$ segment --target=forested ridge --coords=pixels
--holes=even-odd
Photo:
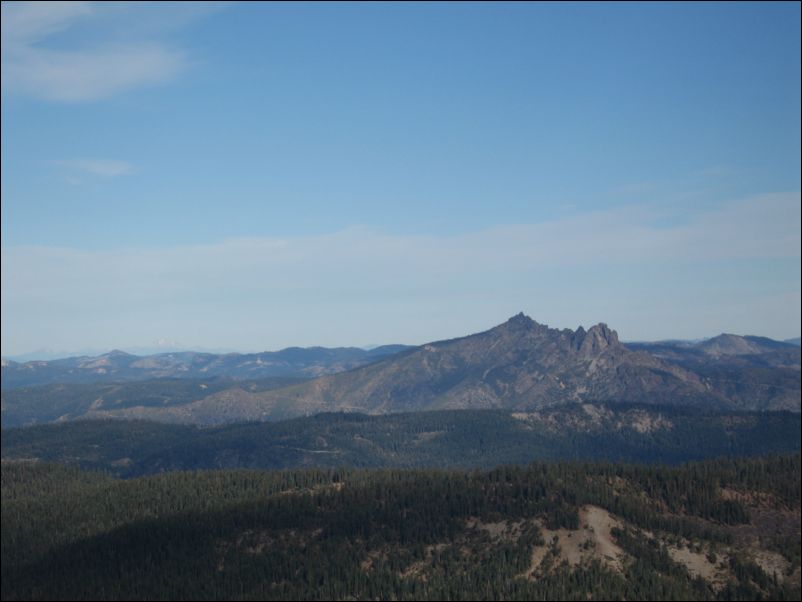
[[[499,467],[488,471],[316,469],[283,471],[231,470],[168,473],[126,480],[70,466],[33,462],[2,462],[2,598],[13,599],[547,599],[800,599],[800,455],[745,459],[720,459],[672,467],[603,463],[561,462]]]
[[[2,458],[79,463],[83,468],[101,468],[119,476],[130,477],[167,471],[221,468],[250,468],[277,469],[307,467],[428,468],[490,468],[503,464],[527,464],[536,460],[570,459],[676,463],[722,456],[747,456],[800,451],[800,414],[787,412],[735,412],[640,404],[567,404],[531,413],[512,413],[502,410],[458,410],[369,416],[362,414],[325,414],[274,423],[251,423],[204,428],[139,421],[80,421],[3,430]]]

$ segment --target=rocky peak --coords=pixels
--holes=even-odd
[[[571,338],[571,348],[576,351],[580,350],[581,346],[585,339],[587,334],[583,327],[580,325],[575,332],[572,333]]]
[[[516,324],[527,325],[535,322],[529,317],[522,312],[518,313],[507,320],[507,323],[512,325]]]
[[[587,354],[596,354],[608,347],[620,345],[616,331],[611,329],[604,323],[600,323],[588,329],[579,345],[579,352]],[[575,332],[575,338],[580,333],[581,327]]]
[[[516,330],[533,330],[542,326],[522,312],[519,313],[508,319],[505,325],[509,328]]]

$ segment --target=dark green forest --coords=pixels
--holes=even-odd
[[[282,471],[233,470],[168,473],[122,480],[107,473],[39,462],[2,462],[2,598],[62,600],[271,599],[323,600],[350,599],[460,599],[798,600],[800,596],[800,455],[743,459],[719,459],[673,467],[603,463],[557,462],[467,471],[332,468]],[[698,576],[683,559],[705,559],[716,575]],[[587,524],[601,516],[608,523]]]
[[[250,423],[206,428],[139,421],[79,421],[2,430],[2,458],[76,463],[85,468],[101,468],[123,478],[167,471],[221,468],[248,468],[279,469],[304,467],[489,468],[504,464],[526,464],[538,460],[578,459],[652,463],[678,463],[722,456],[751,456],[772,453],[797,453],[800,448],[800,415],[795,413],[724,412],[686,407],[662,407],[634,404],[568,404],[523,415],[500,410],[460,410],[368,416],[361,414],[323,414],[275,423]]]

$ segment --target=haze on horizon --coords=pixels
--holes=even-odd
[[[483,331],[522,311],[539,322],[564,329],[606,321],[625,341],[712,337],[722,332],[786,339],[800,335],[800,187],[801,56],[799,3],[621,4],[354,4],[6,2],[2,4],[2,356],[13,356],[44,348],[69,350],[145,347],[164,339],[184,348],[274,350],[290,346],[359,346],[390,343],[416,344]]]

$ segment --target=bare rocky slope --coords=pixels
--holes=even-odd
[[[213,417],[223,411],[231,419],[277,419],[328,411],[357,411],[375,414],[440,409],[479,409],[496,408],[530,410],[567,402],[590,401],[638,402],[677,405],[702,405],[715,408],[731,407],[729,401],[692,372],[642,351],[631,351],[619,342],[616,332],[601,323],[586,331],[582,328],[558,330],[538,323],[522,313],[495,328],[470,336],[427,344],[351,371],[325,376],[291,387],[233,398],[231,391],[218,393],[187,407],[166,410],[159,418],[193,422],[218,422]]]
[[[306,404],[381,413],[428,409],[503,408],[522,410],[534,409],[568,401],[630,401],[677,404],[701,401],[713,405],[726,405],[725,401],[704,385],[696,375],[644,352],[631,352],[620,343],[616,332],[601,323],[586,331],[580,326],[576,331],[551,329],[519,313],[504,323],[488,331],[463,338],[428,344],[404,355],[357,370],[320,379],[266,396],[286,404],[295,395]]]

